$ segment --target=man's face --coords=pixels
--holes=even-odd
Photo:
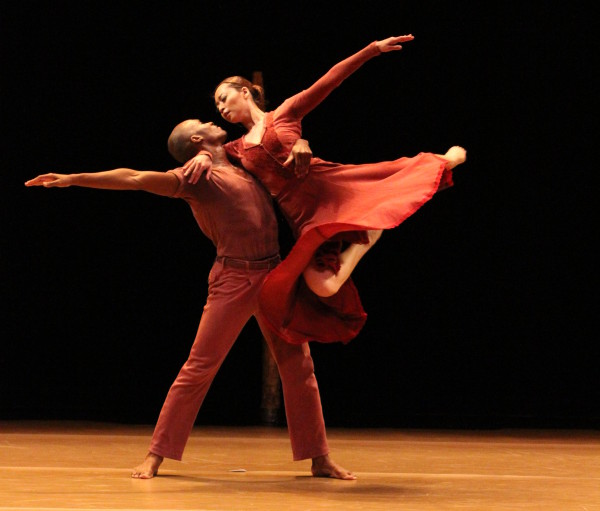
[[[205,139],[212,142],[217,141],[221,141],[226,138],[227,134],[223,129],[211,122],[203,122],[198,119],[192,120],[192,125],[190,126],[195,133],[201,135]]]

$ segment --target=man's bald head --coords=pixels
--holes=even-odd
[[[193,142],[191,138],[198,132],[198,121],[189,119],[178,124],[171,133],[168,139],[168,151],[178,162],[185,163],[196,155],[201,147],[201,142]]]

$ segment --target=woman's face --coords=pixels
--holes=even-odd
[[[231,123],[240,123],[245,115],[249,110],[246,98],[246,94],[244,92],[245,88],[239,89],[231,86],[230,84],[224,83],[219,86],[215,92],[215,105],[221,116],[227,121]]]

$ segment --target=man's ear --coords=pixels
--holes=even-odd
[[[193,143],[197,144],[201,144],[202,143],[204,139],[201,135],[197,134],[193,134],[195,135],[191,135],[190,139]]]

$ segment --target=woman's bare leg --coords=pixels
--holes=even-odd
[[[340,253],[340,270],[336,273],[329,269],[319,270],[312,265],[310,265],[304,270],[303,275],[307,286],[317,295],[323,297],[333,296],[350,276],[352,272],[360,260],[379,239],[383,231],[381,230],[368,230],[369,243],[365,244],[351,244],[347,249]]]
[[[377,241],[382,234],[382,230],[368,230],[370,242],[367,244],[352,244],[345,251],[340,254],[340,268],[338,273],[334,273],[331,269],[319,270],[312,265],[310,265],[304,270],[303,275],[307,286],[317,295],[323,297],[333,296],[350,276],[352,272],[360,260]],[[438,154],[435,155],[447,161],[446,168],[452,169],[466,160],[466,150],[460,146],[452,146],[444,155]]]

